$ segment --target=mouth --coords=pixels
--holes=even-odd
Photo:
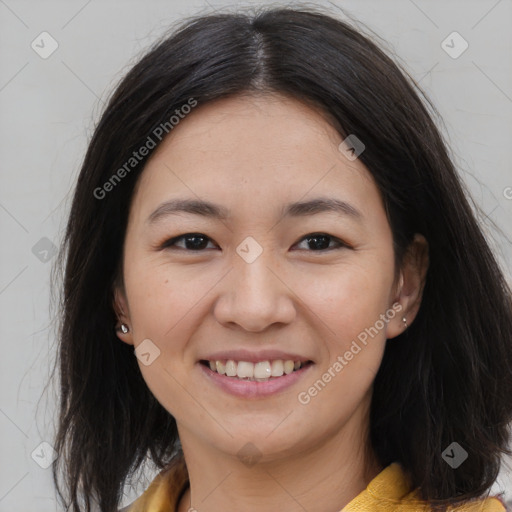
[[[298,353],[268,348],[260,347],[258,351],[243,349],[231,349],[208,354],[202,354],[196,362],[201,375],[211,385],[230,395],[245,399],[263,399],[280,393],[295,386],[308,375],[312,372],[316,362]]]
[[[285,390],[299,381],[314,365],[313,361],[307,360],[303,361],[297,360],[270,360],[251,362],[247,361],[217,360],[199,360],[199,367],[203,369],[203,374],[213,383],[225,392],[240,398],[249,399],[265,398]]]
[[[268,360],[256,362],[227,360],[200,360],[200,364],[208,368],[213,372],[222,376],[234,378],[238,380],[258,382],[266,382],[271,380],[275,380],[298,371],[312,364],[312,361],[298,361],[277,359],[275,360]]]

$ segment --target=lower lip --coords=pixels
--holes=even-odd
[[[290,387],[303,378],[313,365],[312,363],[289,374],[284,374],[283,376],[265,381],[248,381],[226,376],[213,371],[208,367],[200,363],[197,363],[200,367],[204,375],[226,392],[235,396],[243,398],[264,398],[278,393]]]

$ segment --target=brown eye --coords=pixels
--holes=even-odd
[[[313,252],[328,251],[345,247],[349,246],[337,238],[327,234],[321,233],[313,233],[305,236],[300,240],[307,240],[307,245]],[[334,241],[338,245],[334,247],[329,247],[330,243]]]
[[[160,246],[161,249],[180,248],[191,251],[200,251],[206,248],[207,244],[210,239],[206,235],[199,233],[187,233],[173,238],[166,241]],[[176,243],[182,240],[184,241],[184,247],[179,247]]]
[[[200,252],[207,248],[207,246],[211,239],[202,233],[187,233],[164,241],[158,248],[161,249],[181,249],[194,252]],[[350,248],[347,244],[335,237],[324,233],[312,233],[303,237],[300,242],[307,241],[307,246],[305,249],[311,252],[324,252],[344,248]],[[332,242],[336,244],[334,247],[331,246]],[[182,242],[182,246],[177,244]]]

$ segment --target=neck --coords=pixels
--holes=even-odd
[[[218,512],[228,510],[240,512],[278,510],[289,512],[303,512],[310,509],[319,512],[330,512],[341,509],[366,488],[369,482],[383,469],[373,454],[368,462],[364,457],[367,438],[361,435],[361,429],[349,428],[359,426],[357,420],[350,425],[350,419],[345,428],[328,438],[301,450],[291,449],[281,456],[265,457],[252,466],[245,465],[234,455],[216,450],[195,438],[189,438],[185,432],[180,433],[190,481],[190,486],[179,503],[178,512],[193,510],[201,512]]]

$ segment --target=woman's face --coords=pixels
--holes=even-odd
[[[294,100],[280,96],[225,98],[196,108],[172,130],[149,161],[137,185],[130,212],[124,248],[124,292],[116,293],[116,303],[131,331],[118,337],[135,346],[141,373],[156,399],[176,418],[181,438],[232,455],[251,449],[267,459],[305,451],[347,430],[362,436],[367,419],[373,381],[381,362],[386,341],[402,332],[404,311],[397,312],[400,289],[394,286],[394,260],[392,235],[378,190],[369,172],[358,159],[350,159],[338,147],[342,138],[317,112]],[[181,211],[171,205],[177,201],[209,202],[209,206]],[[266,381],[242,380],[238,375],[252,374],[262,378],[277,375]],[[287,360],[304,362],[304,366],[291,373]],[[202,361],[211,361],[214,369],[237,372],[237,376],[222,375]],[[314,205],[319,200],[341,205],[337,209]]]

